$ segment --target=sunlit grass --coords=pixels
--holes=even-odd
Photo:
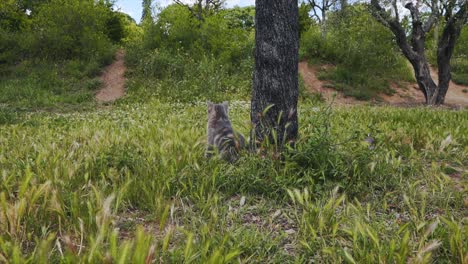
[[[231,262],[316,262],[397,263],[415,262],[462,263],[467,260],[466,203],[466,184],[467,136],[466,111],[435,110],[427,108],[402,109],[367,107],[336,108],[302,103],[300,114],[301,138],[296,150],[290,152],[283,161],[244,154],[238,163],[231,165],[215,159],[208,161],[204,159],[206,103],[164,103],[150,99],[148,103],[120,104],[110,109],[84,113],[56,114],[52,113],[4,114],[15,121],[0,126],[0,164],[1,168],[0,203],[0,258],[14,263],[31,262],[105,262],[140,263],[153,261],[210,263]],[[249,103],[240,101],[231,103],[231,113],[234,125],[244,134],[248,134]],[[363,140],[369,133],[375,138],[376,146],[373,150]]]

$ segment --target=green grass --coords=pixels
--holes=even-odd
[[[80,61],[72,60],[55,64],[50,62],[37,62],[25,61],[18,65],[14,66],[10,66],[4,70],[4,74],[0,78],[0,107],[12,109],[30,110],[78,110],[86,107],[90,109],[94,106],[94,96],[101,83],[97,77],[100,73],[101,69],[101,65],[94,61]]]
[[[300,140],[296,150],[289,151],[283,161],[274,159],[274,154],[261,157],[244,153],[238,163],[231,165],[218,160],[204,159],[206,106],[204,102],[174,103],[152,97],[140,104],[128,98],[110,109],[78,113],[40,113],[18,114],[1,110],[0,141],[0,259],[13,263],[66,262],[101,262],[142,263],[146,261],[213,263],[227,262],[258,263],[274,262],[391,263],[421,262],[466,263],[468,250],[464,200],[467,195],[456,188],[466,188],[467,144],[467,112],[424,108],[404,109],[371,107],[331,108],[302,102],[300,110]],[[230,103],[233,123],[243,134],[248,134],[249,105],[242,100]],[[376,140],[376,147],[371,151],[363,140],[369,132]],[[463,180],[457,184],[451,178],[457,175]]]
[[[408,67],[406,71],[402,65],[385,74],[370,71],[366,72],[360,72],[345,65],[340,65],[335,67],[327,69],[322,69],[318,74],[318,78],[321,80],[326,80],[331,82],[330,87],[342,92],[346,96],[350,96],[360,100],[365,100],[378,99],[381,94],[393,95],[395,92],[390,86],[390,82],[405,81],[414,81],[414,77],[411,76],[411,71]]]
[[[460,85],[467,85],[468,87],[468,59],[465,57],[462,57],[458,58],[452,59],[451,63],[452,69],[452,78],[454,82]]]
[[[212,55],[197,55],[196,59],[192,54],[186,53],[181,53],[173,54],[168,51],[160,51],[156,50],[148,52],[135,49],[128,52],[126,62],[129,69],[127,75],[130,79],[127,83],[128,89],[133,95],[125,102],[142,102],[151,97],[158,97],[161,101],[172,102],[176,101],[179,102],[218,101],[242,99],[246,99],[250,94],[251,84],[252,80],[251,75],[253,63],[250,59],[243,60],[240,65],[228,64],[217,58]]]
[[[187,57],[175,57],[176,63],[185,62],[178,72],[169,67],[173,61],[150,56],[141,66],[130,65],[127,96],[113,104],[111,108],[93,108],[89,101],[65,103],[65,98],[74,98],[68,89],[60,90],[56,100],[52,95],[55,87],[65,87],[73,81],[64,75],[87,81],[78,91],[93,90],[98,84],[82,63],[72,63],[51,77],[52,70],[45,68],[43,78],[19,76],[20,72],[40,72],[38,68],[19,69],[8,82],[41,84],[47,101],[42,104],[35,89],[28,100],[16,102],[12,96],[3,96],[6,106],[0,109],[0,262],[21,263],[147,263],[158,262],[181,263],[305,263],[466,263],[468,259],[468,233],[466,223],[468,139],[467,111],[425,108],[405,109],[367,106],[331,107],[323,104],[318,96],[308,96],[301,84],[300,121],[300,138],[296,149],[289,149],[281,160],[273,150],[267,148],[261,155],[243,153],[237,163],[229,164],[217,159],[207,160],[204,156],[206,140],[206,100],[230,99],[230,112],[234,126],[244,134],[249,135],[249,63],[237,72],[220,66],[218,61],[209,58],[196,62]],[[376,140],[372,150],[364,140],[370,134]],[[33,110],[46,107],[56,111],[17,111],[17,107]],[[79,109],[89,111],[70,111],[70,104]],[[158,67],[165,69],[159,74]]]

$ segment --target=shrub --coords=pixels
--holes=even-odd
[[[324,61],[338,66],[321,77],[334,81],[334,87],[343,91],[348,95],[367,100],[377,96],[380,92],[391,93],[388,81],[397,80],[409,81],[413,80],[412,74],[405,60],[394,43],[392,33],[373,19],[363,5],[352,5],[344,11],[331,13],[327,22],[327,34],[325,39],[322,35],[319,26],[313,26],[301,37],[301,57],[310,61]]]
[[[52,0],[39,6],[37,13],[32,19],[33,22],[31,32],[24,32],[31,35],[32,39],[24,46],[24,50],[31,56],[52,60],[77,59],[104,58],[109,56],[108,53],[113,54],[113,48],[111,42],[106,34],[106,21],[108,21],[112,13],[109,7],[101,3],[95,3],[92,1],[74,1]]]

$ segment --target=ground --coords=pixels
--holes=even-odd
[[[96,95],[96,100],[101,103],[112,102],[125,95],[125,77],[124,75],[126,70],[124,62],[125,53],[122,49],[116,52],[116,60],[104,69],[101,79],[103,86]],[[308,90],[314,93],[320,93],[328,102],[336,95],[334,102],[338,104],[364,104],[366,101],[360,101],[352,97],[346,96],[330,87],[326,87],[326,81],[318,80],[317,75],[318,68],[328,66],[316,66],[310,65],[306,62],[299,63],[299,70],[302,77]],[[424,97],[419,89],[417,84],[405,82],[400,85],[392,82],[391,87],[396,92],[392,95],[383,94],[379,95],[383,102],[392,105],[411,105],[424,103]],[[446,104],[455,107],[468,107],[468,93],[466,92],[468,86],[459,85],[451,82],[446,98]],[[437,83],[438,77],[435,69],[432,69],[431,75]]]
[[[317,78],[317,73],[321,67],[328,67],[326,66],[316,66],[310,65],[306,62],[301,62],[299,66],[299,70],[307,88],[312,92],[321,94],[325,99],[330,100],[336,93],[335,103],[340,104],[364,104],[366,101],[360,101],[351,97],[347,97],[333,89],[326,86],[327,81],[322,81]],[[383,102],[387,104],[399,106],[420,104],[424,104],[424,97],[417,84],[405,82],[400,85],[396,83],[391,83],[392,89],[396,92],[392,96],[383,94],[379,95]],[[455,107],[468,107],[468,86],[459,85],[452,82],[450,83],[449,89],[445,100],[446,104]],[[436,70],[432,69],[431,74],[436,83],[438,79]]]
[[[125,51],[119,49],[116,54],[116,60],[110,65],[105,68],[101,77],[103,85],[102,89],[97,93],[96,98],[97,101],[102,103],[111,102],[125,95],[125,79],[124,75],[126,70],[124,62]]]

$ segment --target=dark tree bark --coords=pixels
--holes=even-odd
[[[261,142],[266,139],[281,147],[286,143],[293,143],[297,137],[298,133],[297,105],[298,101],[298,57],[299,43],[298,0],[256,0],[256,10],[255,19],[256,29],[255,66],[253,78],[253,89],[251,105],[251,118],[256,139]]]
[[[453,14],[453,9],[455,5],[455,0],[450,0],[446,3],[454,3],[445,8],[445,16],[446,23],[438,43],[438,49],[437,56],[439,81],[436,85],[430,74],[430,68],[425,53],[425,47],[426,35],[437,21],[441,14],[439,10],[436,10],[436,1],[432,1],[433,5],[429,6],[432,10],[430,17],[423,23],[421,19],[418,7],[411,2],[404,6],[410,11],[412,20],[411,42],[409,44],[405,31],[400,23],[396,6],[396,1],[392,1],[395,14],[394,18],[379,4],[379,0],[371,0],[372,13],[375,18],[394,33],[397,43],[404,55],[412,65],[415,73],[415,77],[419,87],[425,96],[426,104],[431,105],[440,105],[444,103],[445,98],[451,78],[451,71],[450,62],[455,46],[456,41],[460,35],[462,27],[466,22],[468,18],[468,2],[464,1],[458,8],[457,12]]]

